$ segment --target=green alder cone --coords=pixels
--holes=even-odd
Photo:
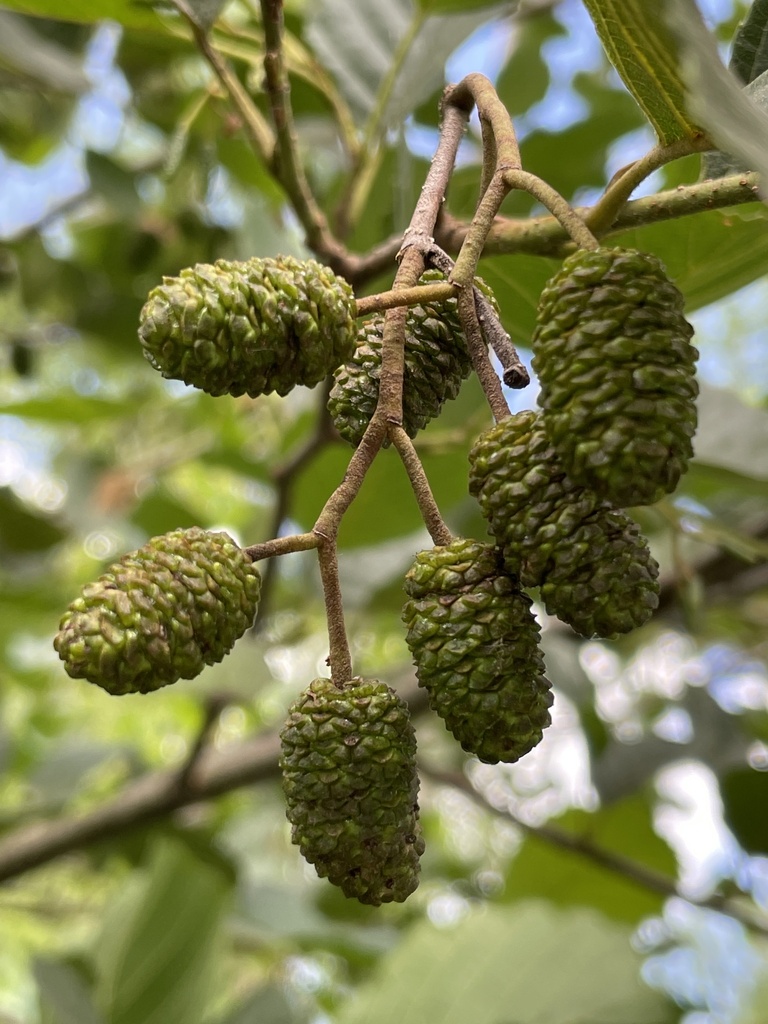
[[[497,548],[471,540],[461,539],[420,553],[405,578],[406,601],[402,616],[407,629],[407,642],[415,662],[419,683],[428,690],[430,704],[464,749],[488,763],[515,762],[540,742],[545,728],[550,724],[551,693],[539,647],[539,627],[531,611],[531,600],[519,591],[517,581],[504,571]]]
[[[635,523],[624,512],[618,512],[590,489],[575,483],[567,473],[559,454],[548,438],[540,413],[525,411],[507,418],[481,435],[470,452],[470,491],[476,498],[500,547],[506,571],[517,576],[524,587],[540,587],[542,600],[548,612],[558,616],[582,636],[613,638],[645,623],[658,605],[658,567]]]
[[[318,874],[341,888],[345,895],[371,905],[404,901],[418,886],[420,854],[425,850],[419,823],[417,798],[419,785],[415,762],[416,742],[406,703],[387,685],[374,680],[356,678],[339,688],[328,679],[316,679],[291,707],[281,734],[281,769],[288,819],[292,826],[292,838],[306,860],[314,865]]]
[[[697,424],[695,362],[699,353],[690,342],[694,330],[683,316],[683,296],[667,277],[663,265],[655,256],[633,250],[601,248],[572,254],[542,290],[533,340],[533,365],[541,385],[539,400],[548,434],[573,481],[588,486],[616,507],[651,504],[675,489],[693,454],[692,440]]]
[[[613,639],[643,625],[658,607],[659,595],[658,574],[659,568],[636,524],[625,512],[600,510],[589,517],[578,527],[567,544],[558,549],[540,590],[541,599],[547,611],[569,624],[574,631],[585,638]]]
[[[192,528],[155,537],[137,551],[125,555],[94,582],[86,585],[62,618],[54,645],[70,677],[87,679],[115,695],[150,692],[173,682],[198,676],[205,666],[219,662],[252,624],[258,607],[261,579],[258,569],[229,535]]]
[[[523,411],[507,418],[480,435],[469,453],[470,467],[469,490],[478,501],[491,530],[502,550],[507,571],[519,577],[523,587],[539,586],[546,578],[556,552],[570,544],[570,539],[584,520],[598,510],[609,510],[610,506],[589,489],[575,483],[566,472],[562,460],[547,436],[541,414],[533,411]]]
[[[180,379],[213,395],[254,396],[274,392],[285,396],[295,385],[315,386],[352,354],[356,335],[356,302],[350,285],[328,268],[312,260],[283,256],[237,262],[222,260],[182,270],[177,277],[167,277],[151,291],[140,315],[139,337],[147,360],[167,378]]]
[[[472,366],[459,316],[457,298],[451,298],[441,303],[426,302],[408,308],[405,332],[403,406],[403,427],[411,438],[438,415],[445,401],[456,398],[463,382],[470,374]],[[330,394],[328,409],[339,434],[352,445],[358,445],[374,413],[378,399],[381,370],[384,317],[382,312],[364,322],[359,328],[356,348],[351,359],[335,371],[335,382]],[[422,275],[419,283],[424,284],[447,280],[441,272],[432,270]],[[475,281],[498,311],[498,307],[489,287],[479,279]]]

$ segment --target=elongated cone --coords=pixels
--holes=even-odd
[[[403,403],[403,428],[412,437],[438,415],[445,401],[456,398],[464,380],[469,376],[472,366],[459,316],[457,298],[451,298],[440,303],[426,302],[408,308],[405,332]],[[360,325],[355,351],[351,358],[334,372],[335,382],[330,394],[328,408],[334,423],[341,436],[355,446],[359,444],[375,410],[378,399],[381,370],[384,314],[377,314]],[[422,275],[420,284],[447,280],[440,272],[431,270]],[[480,278],[475,281],[498,312],[498,307],[490,289]]]
[[[292,706],[281,734],[281,767],[288,819],[292,826],[292,838],[306,860],[314,865],[318,874],[341,888],[345,895],[370,905],[404,901],[418,886],[419,858],[424,849],[418,817],[417,797],[419,784],[415,763],[416,744],[407,706],[394,691],[380,681],[356,678],[339,688],[328,679],[316,679]]]
[[[540,413],[523,411],[505,419],[479,436],[469,454],[470,464],[469,489],[478,502],[493,534],[503,551],[507,571],[519,576],[523,587],[539,586],[547,576],[554,552],[566,546],[582,522],[598,509],[608,511],[610,506],[589,489],[575,483],[566,472],[558,453],[548,439]]]
[[[85,586],[63,617],[54,644],[69,676],[86,679],[115,695],[150,692],[179,679],[196,677],[205,666],[221,661],[252,623],[258,607],[261,582],[258,568],[228,535],[192,528],[155,537],[138,550],[122,557],[94,582]]]
[[[580,636],[611,639],[633,630],[646,622],[658,605],[659,597],[658,575],[659,568],[635,522],[623,511],[600,511],[585,519],[571,537],[568,544],[557,549],[541,589],[541,598],[548,612],[567,622]]]
[[[698,353],[690,342],[693,330],[683,315],[683,296],[668,278],[661,262],[654,255],[626,249],[601,248],[572,254],[542,291],[533,341],[533,365],[541,385],[539,400],[546,430],[572,480],[590,487],[616,507],[650,504],[675,489],[693,453],[692,440],[697,425],[695,363]]]
[[[430,705],[465,749],[487,763],[515,762],[540,742],[544,730],[550,723],[551,693],[539,647],[539,627],[531,611],[531,600],[519,591],[517,581],[504,571],[497,548],[472,540],[462,539],[420,553],[406,576],[404,587],[408,597],[403,610],[408,645],[414,658],[419,682],[429,693]]]
[[[506,419],[480,436],[470,452],[470,492],[476,497],[502,552],[506,571],[519,575],[522,586],[539,587],[546,610],[569,624],[580,636],[614,638],[645,623],[658,605],[658,566],[636,524],[626,514],[615,510],[591,490],[575,483],[565,470],[558,453],[546,435],[540,413],[524,411]]]
[[[315,386],[351,355],[355,341],[356,300],[348,283],[315,261],[285,256],[239,262],[223,260],[182,270],[177,277],[167,277],[149,295],[141,313],[139,335],[147,360],[167,378],[180,379],[213,395],[254,396],[274,392],[285,396],[295,385]]]

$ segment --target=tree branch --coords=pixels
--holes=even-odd
[[[279,775],[278,759],[280,746],[278,732],[273,731],[220,750],[206,748],[195,762],[195,769],[186,786],[179,786],[179,769],[152,772],[129,784],[112,800],[85,814],[28,825],[18,829],[0,841],[0,882],[14,878],[66,854],[86,849],[101,842],[142,828],[188,805],[212,799],[244,786],[277,779]],[[427,693],[417,686],[415,679],[411,679],[397,689],[415,715],[427,709]]]
[[[512,823],[523,832],[548,844],[577,855],[641,887],[664,897],[678,897],[698,906],[717,911],[738,921],[750,930],[762,935],[768,935],[768,921],[756,911],[751,911],[720,895],[700,899],[690,898],[681,893],[675,880],[623,855],[600,846],[585,836],[576,835],[554,825],[533,826],[525,823],[508,810],[499,809],[487,800],[483,794],[477,790],[463,773],[442,771],[426,767],[422,764],[420,768],[422,774],[439,783],[457,788],[490,813]]]
[[[715,209],[720,209],[759,201],[757,175],[751,172],[679,187],[625,203],[610,228],[598,234],[602,239],[625,230]],[[482,251],[485,257],[506,254],[524,254],[560,257],[573,249],[568,234],[555,217],[543,216],[536,218],[515,219],[496,216]],[[435,236],[441,247],[451,252],[459,251],[470,228],[470,224],[443,212]],[[589,225],[591,207],[576,208],[576,212]]]

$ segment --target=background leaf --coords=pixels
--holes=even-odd
[[[178,839],[162,838],[157,841],[146,880],[132,889],[107,918],[97,958],[99,969],[99,1001],[104,1009],[108,1024],[159,1024],[172,1019],[193,1024],[203,1020],[213,975],[214,940],[232,880],[222,864],[211,857],[203,858]]]
[[[586,910],[559,911],[544,903],[524,902],[501,907],[491,906],[467,915],[458,926],[440,929],[425,921],[417,925],[382,964],[376,975],[341,1014],[340,1024],[423,1024],[427,1019],[435,1024],[499,1024],[504,1021],[510,1024],[570,1024],[579,1019],[596,1024],[669,1024],[678,1017],[674,1008],[639,983],[637,957],[629,948],[630,931]]]

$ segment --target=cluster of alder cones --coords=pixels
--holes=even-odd
[[[626,508],[655,502],[675,488],[688,463],[696,421],[695,351],[679,294],[656,257],[631,250],[600,248],[571,255],[542,292],[533,344],[540,408],[504,418],[478,438],[470,453],[469,486],[490,526],[491,544],[461,537],[418,554],[406,576],[403,621],[419,679],[433,708],[464,749],[489,763],[516,761],[536,745],[550,721],[551,692],[539,647],[539,630],[526,589],[537,588],[543,606],[583,636],[613,638],[644,623],[658,604],[658,566]],[[383,314],[356,326],[356,302],[348,284],[320,264],[286,257],[194,266],[152,290],[143,309],[139,334],[147,358],[164,376],[183,380],[214,395],[285,394],[297,384],[312,386],[334,373],[329,410],[341,438],[358,445],[377,405],[382,356]],[[418,820],[416,746],[407,706],[387,684],[357,677],[341,684],[317,678],[292,706],[281,734],[283,782],[293,840],[321,875],[366,904],[402,901],[416,888],[423,843]],[[68,673],[117,694],[150,692],[220,661],[252,624],[259,602],[260,574],[249,555],[227,535],[194,528],[158,536],[112,565],[68,607],[54,643]],[[456,394],[472,367],[455,300],[410,306],[406,326],[403,426],[412,437]],[[428,271],[424,282],[442,277]]]

